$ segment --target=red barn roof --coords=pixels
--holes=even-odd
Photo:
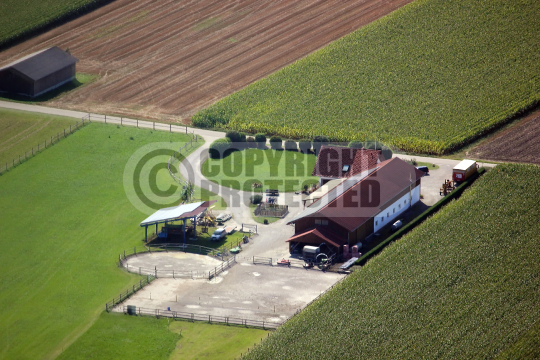
[[[289,238],[286,242],[294,241],[309,244],[318,245],[324,242],[325,243],[338,247],[347,243],[347,239],[344,238],[327,228],[322,226],[320,226],[315,228],[308,230]]]
[[[290,221],[292,223],[304,217],[326,217],[349,231],[353,231],[365,222],[379,213],[383,209],[391,204],[390,201],[423,176],[423,172],[413,166],[398,158],[393,158],[377,164],[376,168],[354,176],[346,180],[323,196]]]
[[[346,147],[330,146],[323,145],[320,149],[315,167],[312,173],[313,176],[337,178],[345,178],[356,175],[362,172],[375,167],[379,163],[383,160],[381,151],[351,148]]]

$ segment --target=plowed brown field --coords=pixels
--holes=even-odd
[[[480,159],[508,162],[533,163],[540,165],[540,112],[536,112],[524,118],[522,122],[492,139],[476,147],[468,153],[469,156]]]
[[[49,46],[68,48],[73,55],[79,58],[78,71],[102,75],[99,80],[48,103],[49,105],[88,111],[113,113],[156,118],[171,121],[186,120],[196,111],[295,61],[374,20],[387,14],[413,0],[384,1],[380,0],[296,0],[200,0],[196,1],[160,0],[119,0],[69,23],[10,49],[0,54],[0,66],[19,57]]]

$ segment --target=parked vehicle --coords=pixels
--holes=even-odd
[[[463,160],[453,168],[453,180],[456,182],[463,182],[473,174],[477,172],[478,166],[475,160]]]
[[[232,218],[230,214],[221,213],[223,214],[218,215],[216,219],[216,220],[218,223],[222,223]]]
[[[306,246],[308,245],[304,246],[302,251],[303,257],[304,259],[308,259],[314,261],[319,254],[320,252],[320,247],[310,246]]]
[[[424,172],[425,175],[428,175],[429,173],[429,168],[426,166],[417,166],[416,169],[417,169]]]
[[[396,221],[395,223],[391,225],[391,230],[394,231],[395,231],[402,227],[403,224],[401,220]]]
[[[226,230],[223,228],[219,228],[211,235],[210,240],[213,241],[218,241],[222,239],[226,236]]]

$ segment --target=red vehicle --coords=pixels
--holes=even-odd
[[[453,168],[453,180],[456,182],[463,182],[473,174],[477,172],[478,166],[475,160],[463,160]]]

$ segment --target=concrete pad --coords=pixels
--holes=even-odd
[[[138,268],[136,267],[152,268],[157,267],[158,270],[169,270],[173,269],[181,271],[198,270],[209,270],[217,266],[221,265],[222,261],[210,256],[197,254],[169,251],[171,252],[164,252],[144,253],[127,259],[127,264],[131,267]]]
[[[162,278],[157,279],[128,299],[123,305],[133,305],[144,308],[153,309],[166,309],[170,307],[171,311],[241,318],[271,322],[282,322],[294,314],[297,310],[305,307],[308,303],[343,277],[339,274],[263,265],[254,265],[247,262],[240,262],[211,281],[201,280]],[[114,311],[123,311],[121,307]]]

